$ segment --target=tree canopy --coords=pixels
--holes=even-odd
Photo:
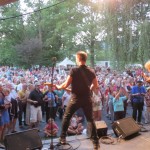
[[[44,4],[43,0],[39,0],[35,2],[31,0],[23,0],[0,7],[0,46],[0,65],[9,65],[29,67],[33,65],[51,65],[51,57],[57,57],[58,61],[60,61],[67,56],[72,60],[74,55],[78,50],[84,50],[89,53],[91,66],[94,66],[96,60],[109,60],[113,62],[118,69],[121,69],[125,64],[136,63],[144,64],[150,57],[150,0],[79,0],[81,1],[73,0],[66,0],[62,1],[58,0],[47,0]]]

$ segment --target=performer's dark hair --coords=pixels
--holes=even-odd
[[[82,61],[86,62],[87,58],[87,53],[83,51],[78,51],[76,55],[79,56]]]

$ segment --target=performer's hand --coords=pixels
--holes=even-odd
[[[33,101],[34,105],[35,104],[39,103],[37,101]]]

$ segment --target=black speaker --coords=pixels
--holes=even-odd
[[[107,136],[107,130],[108,128],[105,122],[106,121],[95,121],[95,123],[97,131],[98,137],[100,138],[104,136]]]
[[[95,121],[96,128],[99,139],[100,138],[103,136],[107,136],[107,130],[108,128],[105,122],[106,121]],[[91,136],[92,129],[90,123],[88,123],[87,126],[87,133],[88,137],[92,137]]]
[[[30,150],[41,149],[42,147],[42,142],[37,129],[30,129],[32,130],[28,130],[24,131],[11,134],[5,136],[4,143],[6,150]]]
[[[113,129],[115,134],[116,134],[116,136],[123,138],[125,138],[134,134],[138,133],[140,131],[140,127],[139,126],[132,117],[128,117],[123,119],[118,120],[113,123],[112,128]]]

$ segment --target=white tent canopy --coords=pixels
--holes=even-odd
[[[76,64],[70,60],[69,59],[67,56],[63,61],[57,64],[57,66],[63,66],[68,67],[66,66],[70,65],[74,66]]]

